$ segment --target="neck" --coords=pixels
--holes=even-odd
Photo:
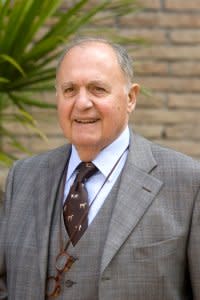
[[[83,148],[76,148],[78,153],[81,160],[81,161],[88,162],[94,160],[97,155],[98,155],[101,150],[99,149],[98,149],[91,147],[85,147]]]

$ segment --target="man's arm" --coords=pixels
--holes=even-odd
[[[7,298],[6,278],[5,257],[5,250],[4,252],[5,244],[5,231],[6,227],[5,222],[4,203],[0,205],[0,299],[2,300],[6,300]]]
[[[191,228],[189,240],[188,251],[188,260],[190,276],[191,284],[192,285],[193,297],[194,300],[200,300],[200,188],[197,193],[194,205],[192,221],[191,222]]]
[[[4,203],[0,205],[0,300],[8,300],[7,281],[6,258],[5,244],[7,231],[7,226],[10,202],[12,193],[13,183],[13,176],[14,170],[13,167],[9,173],[6,186],[6,190],[3,202]]]

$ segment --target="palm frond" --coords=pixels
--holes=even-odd
[[[10,167],[13,163],[14,160],[16,160],[16,157],[1,150],[0,151],[0,165],[6,167]]]
[[[2,61],[4,61],[8,62],[10,64],[16,69],[18,70],[23,77],[26,77],[26,75],[24,71],[20,65],[15,59],[10,56],[6,54],[0,54],[0,63],[2,59]]]

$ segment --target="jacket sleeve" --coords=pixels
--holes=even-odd
[[[7,281],[6,258],[6,231],[9,213],[10,201],[12,193],[12,186],[14,169],[12,169],[9,173],[7,180],[6,186],[6,190],[3,202],[0,206],[0,300],[8,300]]]
[[[0,299],[2,300],[7,299],[7,295],[6,280],[6,275],[5,258],[5,253],[4,249],[5,243],[5,228],[6,228],[5,224],[4,209],[3,205],[1,205],[0,210]]]
[[[199,300],[200,298],[200,188],[197,193],[194,205],[193,214],[191,222],[191,227],[189,239],[188,250],[188,260],[190,276],[191,284],[192,288],[193,298],[195,300]]]

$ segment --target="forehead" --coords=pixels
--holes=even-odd
[[[74,81],[81,83],[91,81],[91,77],[93,81],[94,80],[106,81],[113,85],[120,84],[126,84],[127,80],[125,75],[119,63],[117,56],[115,52],[111,46],[103,43],[95,42],[88,42],[86,43],[77,45],[70,49],[65,55],[62,60],[59,68],[57,72],[57,83],[63,84],[63,82]]]
[[[116,87],[116,81],[120,87],[122,83],[122,85],[127,84],[127,78],[118,60],[117,54],[111,46],[103,43],[97,42],[89,42],[77,45],[73,47],[67,52],[63,58],[57,71],[56,80],[57,84],[61,85],[65,83],[71,82],[75,82],[79,84],[83,84],[87,83],[91,81],[100,81]]]
[[[60,67],[58,71],[64,66],[65,67],[75,67],[79,62],[82,66],[85,65],[89,65],[93,64],[97,67],[100,65],[105,65],[105,67],[115,67],[120,69],[121,71],[121,67],[119,64],[117,56],[115,52],[111,46],[103,43],[97,42],[87,42],[82,44],[76,45],[67,51],[60,64]]]

